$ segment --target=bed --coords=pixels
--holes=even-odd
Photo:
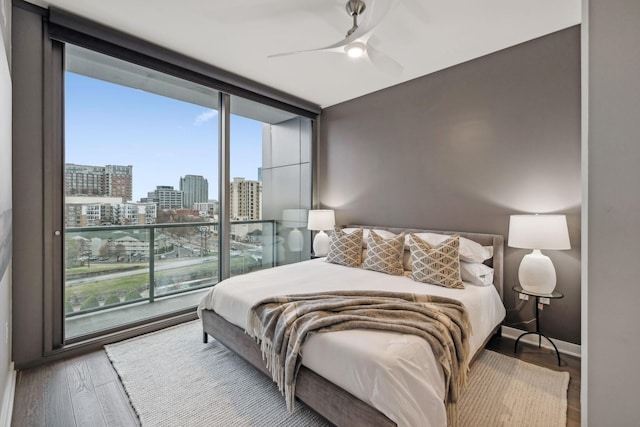
[[[301,367],[297,377],[295,396],[337,426],[385,426],[399,425],[446,426],[446,411],[442,402],[444,392],[444,377],[432,354],[428,343],[419,337],[383,331],[351,330],[311,335],[304,344]],[[505,314],[502,298],[503,266],[503,237],[499,235],[459,232],[360,226],[352,226],[398,233],[435,233],[443,235],[457,235],[491,249],[492,257],[482,263],[493,268],[492,286],[477,286],[465,283],[465,289],[452,289],[416,282],[407,277],[397,276],[329,263],[323,258],[278,267],[228,279],[215,286],[201,301],[198,312],[203,324],[203,337],[205,342],[210,335],[271,377],[264,364],[259,345],[245,331],[248,310],[256,303],[270,296],[339,290],[389,290],[413,293],[423,293],[454,298],[463,302],[469,313],[473,331],[469,341],[470,355],[477,355],[494,333],[498,333]]]

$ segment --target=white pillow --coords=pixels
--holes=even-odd
[[[481,263],[473,263],[461,261],[460,266],[461,277],[464,282],[479,286],[489,286],[493,284],[493,277],[494,273],[493,268]]]
[[[493,257],[493,253],[494,247],[492,246],[482,246],[482,247],[484,250],[486,255],[488,255],[489,256],[485,259],[489,259]]]
[[[490,250],[476,242],[460,236],[459,256],[461,261],[480,263],[492,257],[493,253],[493,246]],[[449,235],[445,235],[433,233],[413,233],[431,245],[436,246],[452,236]],[[408,250],[409,246],[408,236],[405,239],[405,250]]]
[[[373,229],[376,233],[376,234],[386,240],[393,238],[397,236],[397,234],[384,230],[374,229]],[[369,236],[370,229],[366,228],[363,228],[363,248],[366,248],[367,243]],[[359,229],[360,228],[343,228],[342,231],[349,234]],[[408,245],[407,247],[405,241],[405,249],[408,250]]]

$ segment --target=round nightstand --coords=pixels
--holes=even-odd
[[[541,298],[545,298],[549,300],[563,298],[564,296],[560,291],[554,291],[549,294],[541,294],[524,290],[521,286],[513,286],[512,289],[520,294],[536,297],[535,314],[536,328],[535,332],[525,332],[517,338],[514,348],[514,353],[517,353],[517,348],[521,338],[527,335],[533,334],[534,335],[538,335],[539,341],[538,346],[540,349],[541,345],[542,337],[549,341],[555,350],[559,367],[561,363],[559,352],[555,344],[550,338],[541,333],[540,328],[539,314],[540,300]]]

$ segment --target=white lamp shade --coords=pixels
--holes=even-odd
[[[333,210],[311,210],[309,211],[307,227],[310,230],[322,231],[325,230],[331,230],[335,225],[335,216]]]
[[[566,250],[571,248],[570,243],[567,224],[565,215],[510,215],[508,246],[517,248],[530,249]]]

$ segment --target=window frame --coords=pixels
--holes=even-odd
[[[313,159],[317,144],[317,123],[321,109],[315,105],[147,42],[132,37],[77,16],[52,8],[49,12],[49,20],[44,19],[43,120],[44,180],[43,211],[45,221],[43,225],[44,242],[43,259],[43,356],[58,356],[81,347],[101,345],[196,318],[192,308],[128,324],[66,340],[64,330],[64,178],[64,52],[66,42],[217,90],[219,94],[218,104],[219,194],[219,281],[230,276],[230,236],[229,189],[231,96],[237,96],[286,111],[311,120],[312,134],[311,148],[312,156],[311,164],[312,202],[316,200],[315,165]]]

